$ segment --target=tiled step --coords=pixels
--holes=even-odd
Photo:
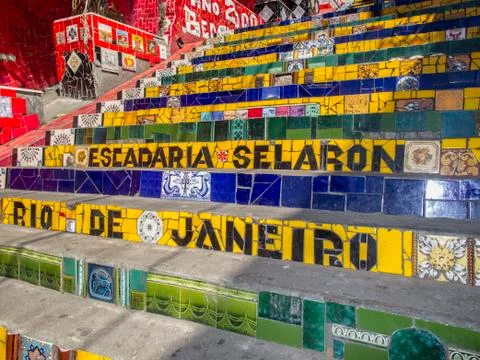
[[[98,359],[127,360],[135,359],[154,360],[171,358],[188,360],[193,359],[263,359],[267,360],[286,359],[326,359],[321,353],[287,347],[198,324],[160,315],[154,316],[144,312],[134,312],[101,302],[85,300],[71,294],[63,294],[12,279],[1,279],[0,292],[9,296],[0,296],[0,309],[3,309],[1,323],[12,333],[20,333],[35,339],[50,342],[62,348],[84,349],[106,356]],[[89,360],[96,359],[92,354],[82,357],[77,353],[77,359]]]
[[[153,124],[155,123],[120,126],[102,127],[102,114],[98,114],[98,125],[94,127],[85,127],[93,124],[80,117],[76,124],[83,126],[73,129],[52,130],[46,136],[46,145],[70,145],[117,144],[129,142],[143,143],[156,142],[166,143],[175,142],[191,142],[239,140],[284,140],[307,139],[359,139],[363,138],[378,139],[412,139],[435,140],[441,138],[476,137],[480,126],[480,111],[460,111],[438,112],[432,111],[379,114],[367,114],[328,116],[318,116],[319,106],[305,106],[304,116],[290,116],[291,107],[264,108],[259,117],[239,118],[248,114],[248,110],[242,110],[211,113],[204,113],[203,117],[211,120],[187,123]],[[64,134],[71,134],[75,137],[64,137]],[[219,118],[214,120],[213,115]]]
[[[187,200],[196,201],[272,207],[336,211],[354,216],[358,213],[378,213],[395,216],[414,216],[427,218],[480,219],[480,182],[479,178],[446,179],[435,176],[420,176],[406,173],[401,176],[382,176],[378,175],[362,176],[349,174],[333,175],[305,172],[302,176],[294,175],[287,171],[204,171],[196,172],[167,170],[163,171],[139,170],[56,169],[9,168],[7,174],[6,189],[82,194],[138,196],[145,198],[153,198],[183,201]]]
[[[321,359],[326,355],[329,359],[338,348],[343,349],[345,360],[356,360],[361,352],[387,360],[388,351],[410,351],[395,344],[401,335],[396,330],[413,327],[430,331],[448,347],[451,356],[456,351],[475,356],[480,350],[480,321],[473,315],[480,310],[477,300],[478,288],[464,288],[454,284],[447,286],[438,283],[413,280],[406,283],[403,279],[365,272],[345,273],[335,269],[315,268],[296,263],[287,266],[273,260],[205,252],[197,249],[172,249],[144,244],[134,245],[107,239],[99,239],[93,242],[86,236],[56,233],[53,237],[46,230],[19,229],[13,233],[7,225],[0,225],[3,235],[0,244],[1,259],[5,262],[9,253],[10,265],[18,261],[21,281],[26,271],[37,263],[46,276],[63,277],[63,285],[67,284],[66,279],[73,279],[73,292],[90,299],[88,303],[67,294],[56,294],[50,289],[46,290],[10,280],[3,281],[0,288],[9,292],[9,297],[0,297],[0,306],[11,309],[2,320],[8,328],[28,330],[29,335],[62,343],[62,335],[75,324],[77,341],[74,345],[105,354],[115,359],[127,358],[135,349],[149,359],[152,348],[138,349],[131,341],[154,339],[161,333],[160,348],[171,347],[164,344],[190,341],[181,329],[188,333],[207,332],[207,340],[220,337],[232,342],[229,351],[237,342],[258,346],[257,351],[271,348],[272,355],[278,356],[276,351],[281,349],[258,340],[272,341],[305,349],[300,353],[284,347],[285,355]],[[184,322],[173,321],[158,315],[158,312],[179,318],[202,322],[203,318],[192,318],[183,310],[177,315],[175,311],[159,310],[150,305],[155,299],[169,299],[181,309],[183,304],[196,304],[198,310],[213,302],[216,315],[221,316],[220,308],[226,307],[227,315],[248,316],[254,331],[248,335],[256,337],[257,341]],[[121,307],[114,308],[99,301],[101,298],[93,286],[95,275],[103,272],[120,274],[106,279],[120,297],[110,300]],[[92,329],[92,318],[96,318],[95,328],[109,327],[108,333],[122,340],[117,352],[105,343],[97,330],[87,334],[85,329]],[[52,314],[47,304],[55,302],[55,314],[67,314],[55,320],[54,327],[37,326]],[[42,316],[33,321],[21,310],[26,306],[43,306]],[[45,255],[59,259],[60,268],[54,270],[45,266]],[[132,301],[142,294],[148,302],[124,302],[125,292]],[[127,312],[121,306],[149,312]],[[451,303],[463,304],[452,314]],[[238,332],[217,322],[215,327]],[[136,328],[135,337],[123,325]],[[316,353],[308,352],[305,348],[314,349]],[[73,347],[70,342],[62,346]],[[148,336],[144,326],[149,327]],[[79,269],[85,272],[81,277]]]
[[[282,208],[243,206],[237,205],[138,198],[132,203],[132,197],[11,191],[3,191],[2,195],[3,223],[88,235],[121,239],[133,242],[143,242],[177,247],[198,248],[311,264],[340,267],[345,269],[392,274],[404,276],[455,282],[472,285],[479,285],[480,262],[478,252],[480,230],[476,220],[462,221],[447,219],[427,219],[371,214],[351,214]],[[457,246],[461,247],[446,270],[429,272],[435,262],[434,255]]]

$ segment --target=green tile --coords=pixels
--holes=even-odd
[[[264,140],[265,138],[265,123],[264,119],[249,119],[247,124],[248,124],[247,128],[248,138],[250,140]]]
[[[259,292],[259,308],[258,315],[261,317],[284,322],[292,324],[301,325],[302,317],[302,298],[290,296],[269,292]]]
[[[0,276],[2,276],[14,278],[18,278],[19,275],[18,270],[19,260],[19,256],[16,249],[8,249],[2,248],[0,251]]]
[[[256,333],[257,321],[257,313],[256,294],[227,290],[222,290],[220,288],[217,297],[217,328],[239,333],[254,337]]]
[[[217,294],[212,292],[197,290],[199,289],[181,288],[181,311],[180,317],[183,319],[201,323],[214,327],[216,326],[217,308]]]
[[[475,331],[468,329],[421,320],[415,319],[415,327],[425,329],[431,331],[441,339],[448,345],[450,346],[468,350],[480,351],[480,332]]]
[[[39,261],[40,271],[40,285],[45,287],[59,291],[61,290],[61,267],[60,263],[51,263],[44,261]]]
[[[135,290],[141,292],[145,292],[146,290],[146,281],[148,273],[144,271],[140,270],[132,269],[131,271],[130,269],[129,279],[129,283],[130,289]]]
[[[20,255],[19,263],[20,267],[19,279],[39,286],[39,271],[40,273],[39,263],[37,259],[33,259],[26,256]]]
[[[410,318],[405,316],[390,314],[389,313],[361,308],[357,308],[357,328],[360,329],[374,332],[387,335],[390,335],[398,329],[407,328],[411,327],[413,324],[413,320]]]
[[[229,132],[229,121],[215,121],[214,124],[214,141],[224,141],[228,140]]]
[[[339,340],[335,340],[334,338],[333,343],[333,355],[335,360],[342,360],[344,359],[345,347],[344,342]]]
[[[300,348],[302,347],[302,328],[301,326],[289,324],[273,320],[258,318],[257,323],[257,339],[275,342],[281,344],[295,347]]]
[[[343,129],[341,128],[333,128],[331,129],[317,129],[316,134],[316,139],[333,139],[342,138],[343,136]]]
[[[345,343],[345,355],[344,359],[347,360],[388,360],[388,355],[387,351],[372,347],[354,343]]]
[[[130,308],[134,310],[138,310],[145,311],[146,303],[146,294],[145,292],[141,292],[135,291],[131,290],[133,291],[130,291]]]
[[[320,105],[318,104],[307,104],[305,107],[305,116],[310,117],[315,117],[320,116]]]
[[[196,142],[212,141],[213,137],[212,136],[212,124],[214,124],[210,121],[205,121],[207,122],[198,122],[197,124]]]
[[[146,288],[147,298],[147,312],[157,313],[179,318],[180,316],[180,288],[174,284],[151,281],[147,278]],[[162,277],[159,281],[164,280]]]
[[[329,323],[334,323],[352,327],[355,327],[355,307],[334,303],[327,302],[327,319]]]
[[[277,118],[271,118],[267,120],[268,131],[267,132],[267,139],[270,140],[281,140],[286,139],[286,118],[279,117]]]
[[[448,351],[439,339],[431,332],[415,328],[410,328],[397,331],[391,338],[388,350],[388,360],[446,360],[448,353]]]
[[[63,271],[64,275],[73,276],[75,276],[76,271],[75,273],[76,266],[75,259],[67,257],[64,257],[63,260]]]
[[[73,276],[64,275],[63,278],[63,291],[67,293],[70,293],[75,294],[76,287],[75,282],[75,277]]]
[[[325,349],[325,304],[326,303],[308,300],[304,300],[303,307],[303,347],[323,352]]]

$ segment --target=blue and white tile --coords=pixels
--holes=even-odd
[[[115,301],[116,286],[115,281],[115,270],[113,267],[88,263],[88,274],[87,291],[88,297],[105,302],[114,303]]]
[[[210,173],[206,172],[176,171],[164,171],[162,178],[162,188],[161,197],[167,199],[180,199],[189,200],[210,201],[211,189],[211,178]]]

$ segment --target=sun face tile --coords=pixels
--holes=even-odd
[[[437,141],[407,141],[405,145],[405,153],[404,168],[405,172],[434,173],[438,173],[440,169],[440,143]]]

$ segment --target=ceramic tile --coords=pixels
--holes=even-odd
[[[164,229],[164,224],[162,219],[158,215],[155,211],[144,211],[141,216],[137,220],[137,232],[140,239],[144,242],[154,244],[158,242],[163,235]]]
[[[339,324],[352,327],[355,327],[356,322],[355,315],[355,307],[335,303],[327,302],[327,309],[326,313],[328,322],[331,323]]]
[[[345,343],[345,348],[344,359],[347,360],[387,360],[389,359],[387,351],[373,347],[361,344],[353,343]]]
[[[325,303],[316,301],[304,300],[303,305],[303,347],[323,352],[325,349]]]
[[[217,296],[217,328],[234,332],[254,337],[257,331],[257,306],[255,300],[256,294],[246,293],[244,297],[242,292],[238,292],[231,290],[219,292]]]
[[[102,114],[98,113],[94,114],[90,114],[78,115],[77,122],[77,127],[82,128],[94,128],[98,127],[102,125]]]
[[[148,275],[146,286],[147,300],[147,307],[146,305],[147,312],[156,313],[174,317],[176,318],[180,318],[180,287],[170,280],[167,281],[163,278],[168,278],[170,277]]]
[[[398,330],[392,337],[390,341],[388,360],[415,359],[447,359],[448,351],[442,342],[433,334],[427,331],[414,328]]]
[[[259,318],[257,320],[257,339],[263,340],[270,341],[281,344],[301,348],[302,346],[302,327],[277,321]]]
[[[447,41],[451,41],[464,40],[466,36],[466,29],[464,28],[458,28],[454,29],[447,29],[446,32],[446,39]]]
[[[404,172],[430,173],[438,173],[440,168],[440,142],[436,141],[406,141],[405,149]]]
[[[210,201],[211,187],[211,178],[210,173],[204,172],[176,171],[164,171],[163,173],[161,197],[168,199],[180,199],[189,200]]]
[[[418,235],[417,270],[417,274],[419,278],[448,282],[455,282],[467,284],[468,277],[467,256],[467,239],[460,237],[439,236],[429,235]]]
[[[118,52],[102,47],[101,48],[101,66],[102,70],[109,72],[118,73],[120,70],[120,68],[118,60]]]
[[[18,147],[17,150],[17,167],[39,167],[43,166],[43,147]]]
[[[372,345],[383,348],[388,348],[389,338],[388,336],[372,332],[360,330],[353,328],[341,325],[334,324],[332,327],[332,335],[335,337],[351,341],[360,342],[364,344]]]
[[[20,355],[19,359],[23,359],[28,360],[32,359],[49,360],[53,360],[57,358],[56,354],[57,348],[52,344],[33,339],[25,336],[21,336],[20,343],[21,341],[20,351]]]
[[[58,146],[59,145],[74,145],[75,143],[75,130],[73,129],[62,129],[58,130],[51,130],[50,133],[50,145]]]
[[[115,271],[113,267],[106,266],[93,264],[89,263],[88,266],[88,275],[87,289],[88,297],[98,300],[111,303],[115,303],[116,290]]]
[[[302,315],[302,300],[297,297],[288,296],[269,292],[259,292],[259,308],[258,313],[259,317],[280,321],[297,325],[301,325]]]
[[[404,316],[363,308],[357,308],[357,329],[388,335],[393,334],[396,330],[413,326],[413,321],[411,318]]]
[[[12,102],[11,97],[6,97],[0,96],[0,118],[12,118],[13,115],[12,110]]]
[[[439,111],[458,110],[462,110],[464,103],[463,89],[451,89],[447,90],[436,90],[435,106],[435,110]]]
[[[405,179],[385,179],[384,208],[384,213],[391,215],[408,215],[423,216],[423,204],[425,193],[425,183],[423,180]]]
[[[480,173],[480,164],[471,150],[459,149],[442,149],[441,155],[440,166],[440,175],[463,176],[478,176]]]
[[[333,339],[333,358],[336,360],[343,360],[344,358],[345,349],[344,348],[345,346],[343,341]]]
[[[6,185],[7,177],[7,169],[5,168],[0,168],[0,189],[5,189],[7,184]]]

